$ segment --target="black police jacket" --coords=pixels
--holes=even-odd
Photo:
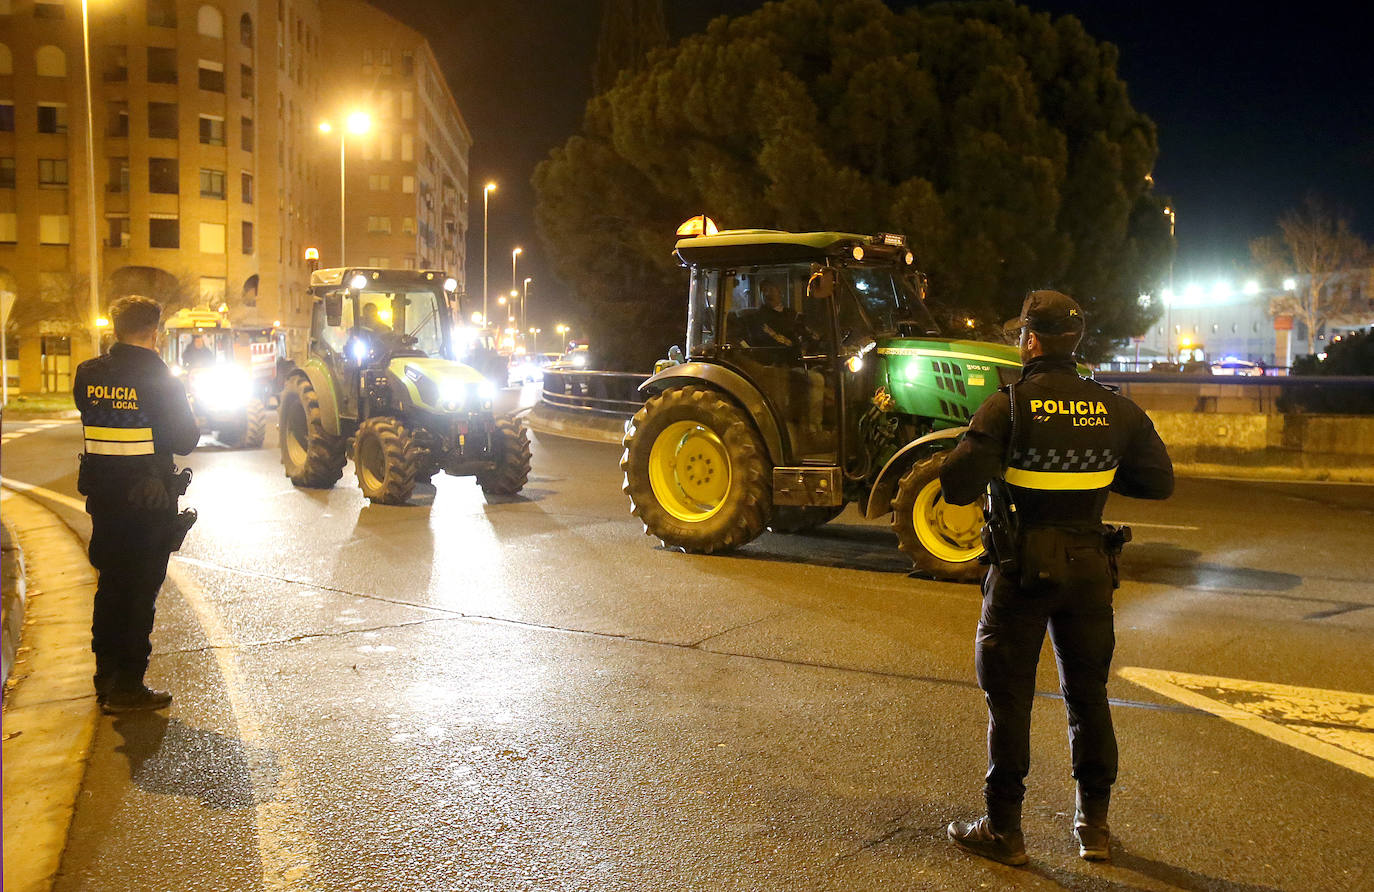
[[[123,497],[137,484],[150,478],[166,481],[173,471],[173,454],[190,454],[199,440],[199,430],[181,381],[172,376],[160,357],[150,349],[116,342],[108,354],[79,364],[74,378],[73,397],[82,419],[85,446],[80,483],[83,493],[99,501],[119,504],[128,501]]]
[[[989,397],[975,414],[966,433],[941,470],[940,479],[945,500],[959,505],[975,502],[994,478],[1005,478],[1021,524],[1087,527],[1099,524],[1109,491],[1141,499],[1165,499],[1173,492],[1174,478],[1171,460],[1149,417],[1133,402],[1101,384],[1078,376],[1074,361],[1037,357],[1027,363],[1016,386],[1014,443],[1010,391],[1006,387]]]

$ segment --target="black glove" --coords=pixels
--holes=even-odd
[[[142,479],[133,485],[129,491],[128,499],[130,504],[137,508],[153,511],[163,510],[169,507],[171,500],[165,484],[160,479],[148,477]]]

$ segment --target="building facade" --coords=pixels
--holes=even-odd
[[[90,4],[91,153],[88,155],[84,52],[80,0],[0,0],[0,291],[16,295],[7,328],[7,371],[22,391],[64,391],[76,363],[93,351],[93,320],[113,299],[130,293],[152,296],[172,307],[200,304],[226,306],[234,325],[281,328],[293,352],[304,350],[309,319],[307,248],[316,247],[326,260],[338,234],[338,147],[320,139],[320,110],[341,99],[322,23],[356,36],[357,23],[325,13],[319,0],[117,0]],[[414,38],[403,42],[415,63],[404,103],[398,75],[394,116],[410,140],[391,142],[398,166],[385,211],[350,206],[350,227],[359,231],[356,264],[374,255],[461,270],[469,137],[425,41],[379,12],[359,4],[364,14]],[[364,239],[372,216],[394,219],[396,244]],[[367,194],[368,171],[350,177],[350,198]],[[410,164],[414,192],[406,195],[401,152],[418,160]],[[97,311],[88,294],[92,276],[99,285]],[[94,182],[94,215],[88,188]]]
[[[344,264],[405,268],[441,268],[466,283],[465,243],[468,217],[469,155],[473,140],[429,45],[420,34],[360,0],[320,0],[324,19],[332,24],[325,34],[327,89],[320,106],[322,116],[337,124],[360,111],[372,122],[366,133],[347,133],[346,182],[348,208]],[[338,237],[324,236],[319,244],[323,264],[327,266],[339,263]],[[336,172],[324,189],[337,208],[339,180]],[[322,138],[337,153],[338,127]]]

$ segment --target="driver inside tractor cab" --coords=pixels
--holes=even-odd
[[[187,370],[194,370],[215,364],[215,352],[205,344],[204,335],[196,334],[192,337],[191,344],[183,350],[182,363]]]
[[[403,344],[403,339],[392,326],[395,314],[393,308],[396,299],[405,300],[404,295],[394,295],[383,292],[366,292],[361,295],[361,302],[358,329],[348,355],[360,363],[372,358],[384,356],[395,352]]]

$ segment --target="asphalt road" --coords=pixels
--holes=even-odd
[[[532,479],[521,498],[486,500],[471,479],[441,478],[406,508],[367,505],[349,472],[332,492],[296,490],[281,474],[274,448],[244,452],[206,444],[188,461],[197,475],[187,501],[201,512],[160,601],[150,681],[177,695],[168,714],[102,718],[56,889],[589,890],[1033,889],[1350,890],[1374,888],[1369,828],[1374,826],[1374,487],[1186,479],[1168,503],[1112,502],[1107,519],[1134,525],[1117,599],[1116,718],[1123,765],[1111,820],[1118,842],[1111,866],[1081,863],[1071,843],[1072,781],[1052,655],[1042,660],[1025,822],[1030,868],[1003,868],[958,853],[943,838],[946,821],[979,814],[986,714],[972,678],[972,637],[980,603],[975,588],[908,578],[892,533],[849,512],[811,536],[764,536],[734,556],[694,557],[658,548],[628,513],[613,446],[537,439]],[[3,475],[73,496],[79,425],[7,424]],[[89,524],[68,506],[51,506],[85,536]]]

